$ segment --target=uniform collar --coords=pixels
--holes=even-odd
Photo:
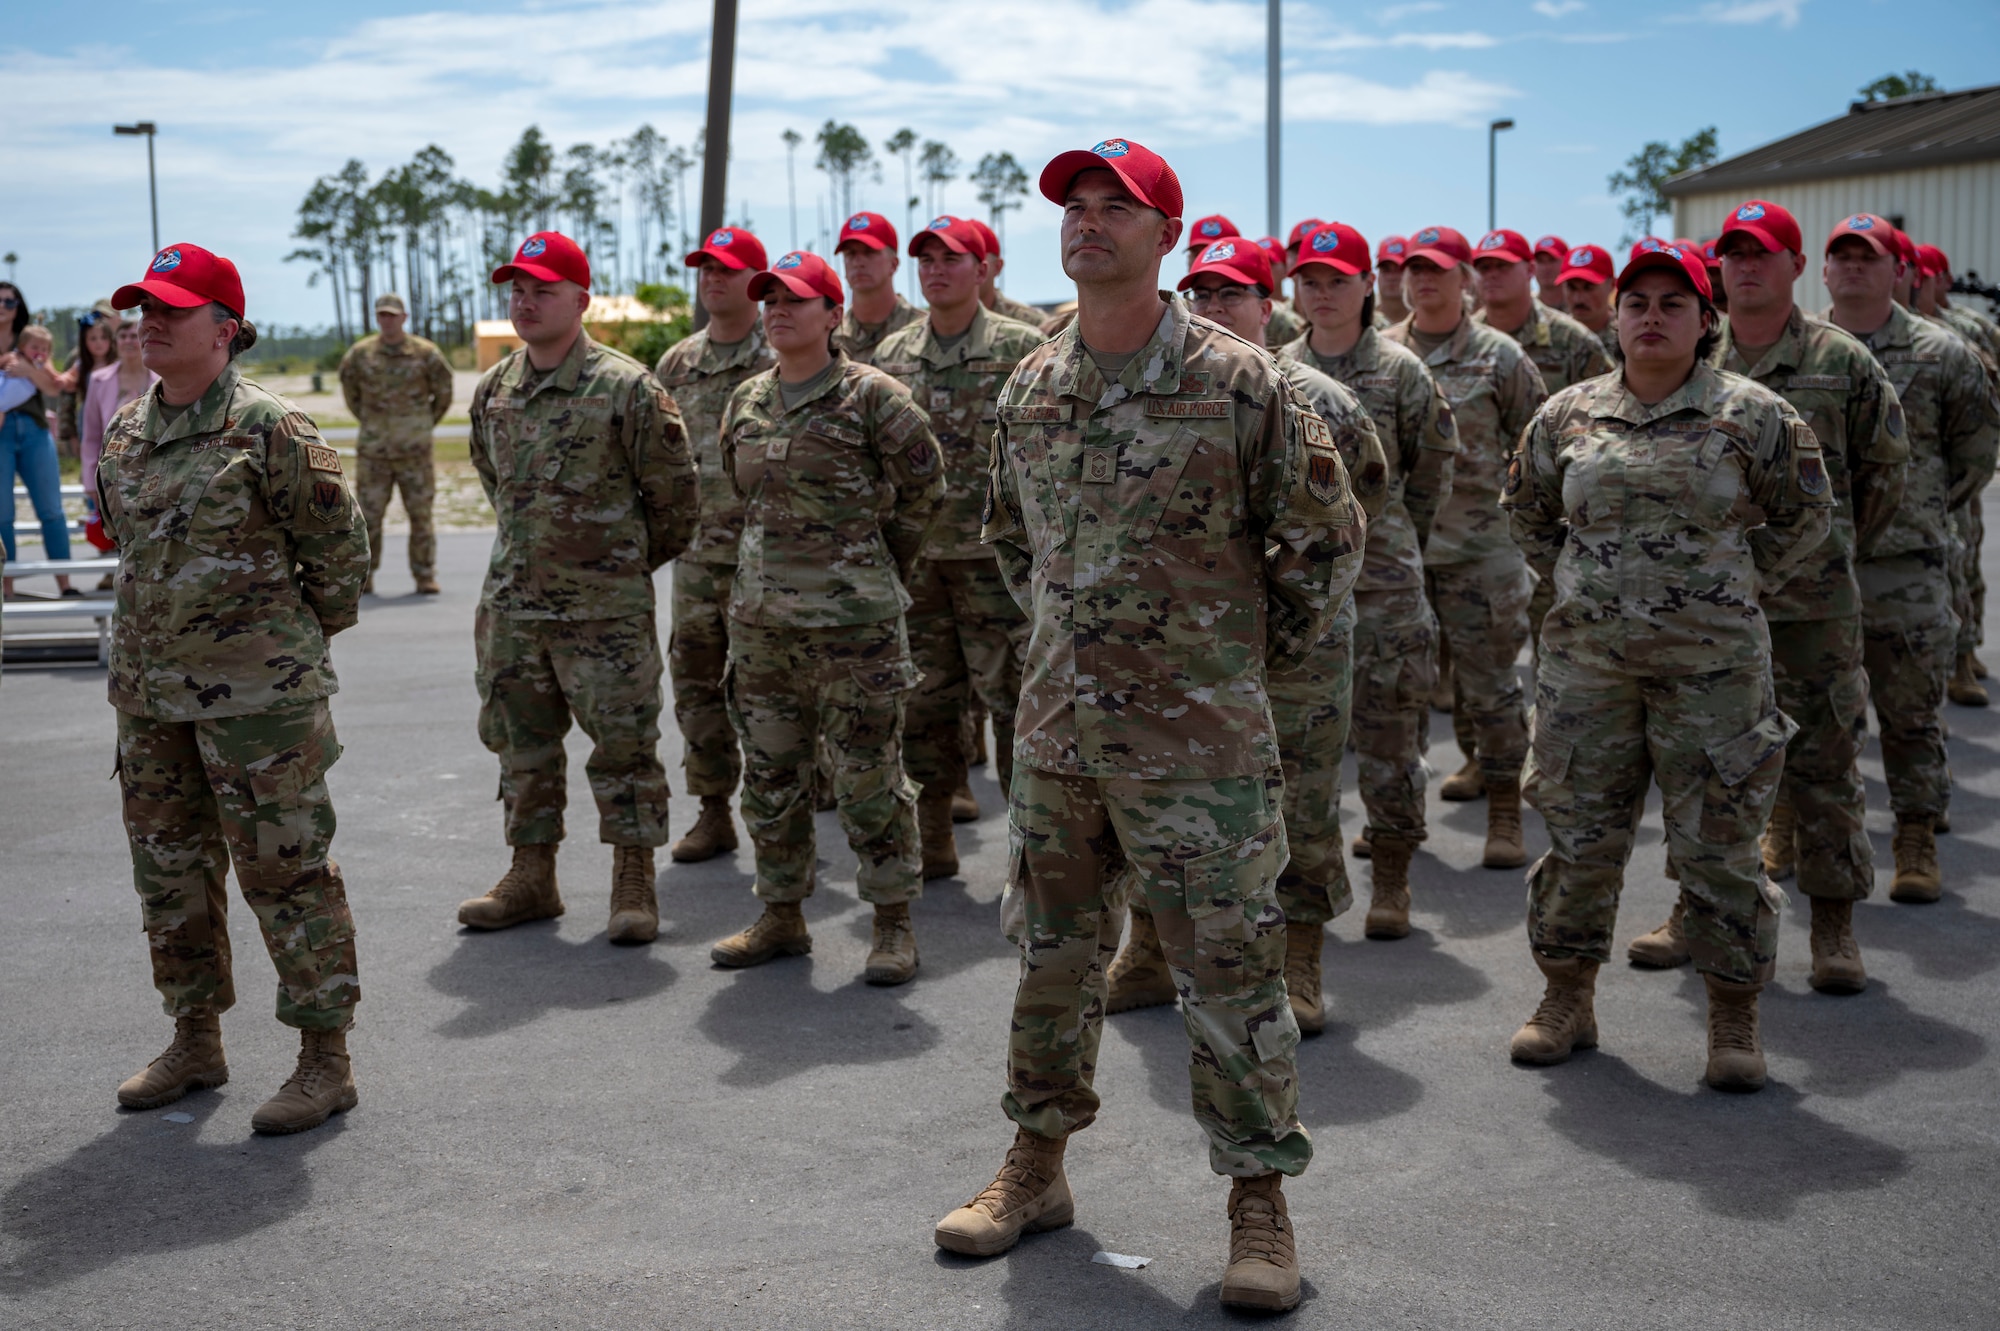
[[[1756,364],[1747,366],[1743,372],[1753,378],[1782,369],[1796,369],[1802,362],[1804,354],[1805,323],[1802,311],[1794,303],[1779,339]],[[1726,366],[1732,352],[1741,357],[1732,324],[1724,323],[1718,350],[1718,364]]]
[[[1649,406],[1639,403],[1625,386],[1622,373],[1609,377],[1609,383],[1595,390],[1588,414],[1595,419],[1616,419],[1633,426],[1642,426],[1687,410],[1707,411],[1712,397],[1720,386],[1719,372],[1706,363],[1697,361],[1689,379],[1669,397]]]
[[[1448,340],[1422,358],[1427,366],[1440,366],[1464,359],[1468,353],[1474,322],[1472,315],[1468,313],[1460,321]],[[1413,343],[1419,334],[1414,325],[1414,313],[1399,326],[1408,329],[1405,345],[1414,352],[1418,349]]]
[[[404,337],[399,343],[391,344],[385,340],[378,334],[376,338],[375,349],[382,354],[395,355],[404,355],[413,353],[413,335],[406,333]]]
[[[1890,318],[1870,334],[1861,339],[1872,351],[1912,346],[1918,321],[1900,302],[1892,302]]]
[[[841,334],[852,336],[864,334],[876,329],[888,330],[900,325],[916,309],[900,292],[895,295],[891,314],[878,324],[864,324],[858,319],[851,304],[846,307],[839,330]]]
[[[1335,356],[1323,357],[1312,351],[1309,340],[1310,330],[1302,336],[1297,345],[1302,345],[1311,359],[1304,362],[1310,365],[1325,363],[1339,366],[1356,374],[1366,373],[1375,369],[1381,359],[1379,331],[1370,324],[1364,324],[1357,340],[1348,351]]]
[[[1547,347],[1552,345],[1552,334],[1553,322],[1547,317],[1548,309],[1537,299],[1531,299],[1529,316],[1521,325],[1506,334],[1521,346]],[[1494,327],[1483,309],[1472,317],[1486,327]]]
[[[219,432],[230,422],[228,410],[241,379],[241,373],[236,363],[231,361],[197,402],[169,422],[160,395],[160,383],[156,380],[146,394],[143,436],[157,444],[182,438]]]
[[[1172,292],[1160,291],[1165,308],[1151,338],[1126,365],[1115,386],[1107,384],[1081,340],[1080,321],[1072,321],[1058,336],[1059,345],[1055,358],[1057,369],[1052,386],[1059,395],[1079,397],[1106,407],[1137,394],[1171,395],[1182,391],[1182,374],[1187,336],[1193,316],[1187,304]]]
[[[984,306],[979,304],[965,335],[948,353],[943,347],[929,318],[924,318],[924,333],[916,352],[918,359],[936,367],[991,358],[993,338],[993,320]]]
[[[705,376],[717,374],[751,364],[765,352],[765,346],[760,320],[753,320],[750,333],[727,355],[721,352],[706,328],[702,332],[703,341],[695,367],[696,372]]]
[[[578,337],[552,374],[542,380],[527,396],[531,398],[546,390],[573,393],[581,379],[585,364],[595,347],[587,332],[579,331]],[[519,397],[523,385],[531,374],[536,373],[524,348],[507,371],[504,382],[510,396]]]
[[[822,386],[795,406],[788,409],[785,404],[776,366],[772,367],[760,393],[760,398],[773,417],[780,418],[806,409],[839,387],[845,380],[852,361],[844,351],[836,349],[829,369],[821,372],[823,379]],[[832,372],[836,366],[839,372]]]

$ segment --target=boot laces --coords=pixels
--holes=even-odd
[[[509,868],[488,895],[510,906],[520,905],[532,900],[541,893],[534,880],[537,870],[528,863],[529,847],[517,848],[515,857]]]
[[[1295,1245],[1291,1223],[1275,1197],[1261,1192],[1240,1191],[1231,1201],[1231,1263],[1249,1260],[1257,1260],[1280,1266],[1290,1266],[1295,1260]]]
[[[299,1058],[294,1071],[281,1088],[280,1094],[295,1087],[306,1097],[313,1097],[324,1083],[336,1077],[335,1058],[317,1033],[308,1032],[302,1046]]]
[[[149,1070],[156,1067],[170,1074],[178,1070],[182,1065],[196,1061],[198,1048],[206,1042],[206,1036],[189,1022],[177,1022],[175,1034],[168,1047],[149,1064]]]
[[[1294,944],[1287,949],[1286,980],[1288,992],[1310,1004],[1320,999],[1319,977],[1313,963],[1320,940],[1314,937],[1311,952],[1303,944]]]
[[[1930,868],[1934,863],[1934,842],[1926,845],[1926,839],[1931,830],[1920,823],[1898,823],[1893,843],[1893,851],[1900,868],[1907,860],[1913,868]]]
[[[997,1219],[1030,1202],[1048,1187],[1056,1171],[1045,1164],[1042,1153],[1016,1143],[1010,1150],[994,1181],[968,1203],[968,1207],[981,1209]]]
[[[653,884],[647,871],[643,854],[637,849],[620,847],[617,854],[611,898],[611,909],[613,913],[630,910],[643,912],[653,906]]]
[[[1755,1007],[1751,1001],[1711,1001],[1709,1024],[1712,1043],[1717,1047],[1755,1050],[1757,1046],[1757,1024]]]
[[[1583,1004],[1583,993],[1579,987],[1551,983],[1548,987],[1539,1005],[1527,1024],[1553,1031],[1562,1031],[1574,1025],[1579,1021]]]
[[[1858,945],[1844,922],[1829,914],[1815,914],[1810,927],[1810,941],[1814,951],[1835,956],[1850,957],[1859,956]]]
[[[902,950],[905,940],[914,936],[911,921],[907,914],[885,915],[878,913],[874,920],[874,951],[892,953]]]

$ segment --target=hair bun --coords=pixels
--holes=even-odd
[[[254,324],[245,317],[239,320],[239,331],[231,342],[229,350],[232,358],[240,355],[254,346],[258,339],[258,333]]]

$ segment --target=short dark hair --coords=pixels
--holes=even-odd
[[[1695,355],[1697,363],[1708,363],[1721,335],[1718,309],[1710,298],[1701,296],[1697,290],[1696,294],[1701,310],[1707,318],[1708,327],[1696,344]]]

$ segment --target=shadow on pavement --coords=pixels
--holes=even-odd
[[[1906,1153],[1805,1111],[1800,1090],[1774,1082],[1755,1095],[1729,1096],[1702,1088],[1682,1093],[1646,1079],[1621,1059],[1600,1052],[1582,1053],[1565,1065],[1520,1073],[1540,1077],[1553,1104],[1547,1123],[1580,1148],[1610,1160],[1636,1176],[1691,1187],[1705,1211],[1735,1218],[1766,1221],[1789,1220],[1803,1199],[1816,1194],[1872,1192],[1910,1169]]]
[[[1798,1080],[1801,1091],[1843,1098],[1870,1094],[1910,1073],[1955,1071],[1973,1065],[1985,1055],[1989,1044],[1980,1035],[1910,1008],[1877,976],[1860,995],[1835,997],[1767,985],[1760,999],[1760,1033],[1768,1051],[1808,1062],[1810,1070]]]
[[[584,942],[567,942],[557,934],[557,921],[540,921],[496,932],[462,931],[452,954],[429,971],[425,982],[440,993],[463,1000],[468,1005],[437,1028],[437,1033],[450,1038],[478,1038],[525,1025],[556,1009],[593,1010],[606,1003],[651,997],[673,984],[676,972],[648,948],[613,947],[600,932]]]
[[[1991,852],[1983,847],[1947,844],[1954,838],[1939,838],[1940,858],[1945,875],[1943,899],[1931,905],[1902,905],[1890,902],[1886,896],[1893,877],[1893,859],[1885,836],[1876,839],[1877,887],[1875,898],[1856,907],[1853,927],[1865,962],[1873,951],[1903,953],[1919,976],[1926,979],[1965,980],[1984,974],[2000,964],[2000,919],[1971,908],[1962,888],[1973,876],[1972,864]],[[1793,900],[1807,910],[1794,893]]]
[[[737,1055],[736,1062],[719,1075],[720,1083],[732,1087],[762,1087],[821,1067],[868,1065],[913,1058],[938,1044],[939,1029],[904,1004],[910,985],[883,989],[865,984],[857,973],[848,983],[830,993],[817,990],[812,983],[816,958],[811,955],[781,958],[736,973],[710,1000],[696,1027],[708,1041]],[[921,969],[912,985],[924,983]]]
[[[0,1293],[22,1294],[57,1286],[126,1259],[229,1242],[288,1219],[311,1201],[312,1181],[305,1164],[310,1153],[343,1131],[347,1119],[338,1116],[319,1129],[285,1137],[256,1137],[245,1122],[231,1122],[228,1131],[243,1134],[235,1140],[205,1142],[198,1139],[212,1117],[231,1103],[242,1114],[247,1102],[223,1092],[196,1092],[163,1110],[121,1115],[114,1127],[63,1160],[26,1174],[0,1197],[0,1229],[14,1242],[0,1277]],[[166,1123],[162,1115],[179,1111],[194,1116],[193,1124]]]
[[[998,1292],[1008,1305],[1008,1316],[996,1326],[1036,1331],[1058,1326],[1148,1329],[1215,1324],[1232,1320],[1215,1301],[1219,1280],[1201,1293],[1194,1311],[1180,1307],[1151,1281],[1146,1273],[1094,1263],[1090,1258],[1105,1246],[1091,1230],[1075,1226],[1047,1233],[1024,1236],[1014,1249],[993,1258],[969,1258],[937,1249],[934,1263],[946,1272],[975,1269],[994,1263],[1004,1264],[1006,1273]],[[1217,1271],[1226,1255],[1226,1221],[1218,1227]]]

